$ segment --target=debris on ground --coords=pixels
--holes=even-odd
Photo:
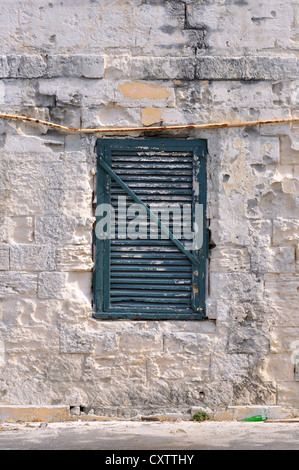
[[[147,416],[141,416],[140,419],[142,421],[150,421],[167,422],[177,422],[181,421],[181,418],[177,416],[156,415],[149,415]]]
[[[264,422],[268,420],[268,417],[264,415],[256,415],[258,416],[249,417],[251,418],[247,418],[243,421],[248,422]]]
[[[178,429],[170,431],[171,434],[181,433],[188,434],[185,430],[181,429]]]

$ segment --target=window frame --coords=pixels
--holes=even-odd
[[[203,205],[204,224],[203,228],[203,244],[201,249],[191,252],[198,262],[197,269],[193,265],[192,276],[193,311],[181,307],[175,308],[171,307],[147,307],[141,308],[109,307],[110,293],[109,288],[110,274],[109,270],[110,260],[110,240],[100,240],[94,235],[95,261],[93,284],[94,301],[95,311],[93,315],[97,319],[112,320],[124,319],[133,320],[201,320],[206,319],[206,276],[208,253],[208,231],[206,227],[207,183],[206,165],[207,149],[207,141],[202,139],[173,138],[105,138],[97,140],[97,204],[103,203],[110,204],[110,191],[104,190],[109,186],[108,182],[110,178],[101,165],[99,160],[110,161],[111,150],[137,150],[149,147],[148,151],[172,151],[193,152],[193,193],[192,202],[194,219],[194,211],[195,203]],[[105,272],[109,274],[109,281],[105,280]],[[100,220],[96,217],[96,223]]]

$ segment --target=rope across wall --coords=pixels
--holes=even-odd
[[[28,122],[42,125],[56,129],[63,132],[85,134],[105,134],[116,133],[125,134],[133,132],[152,132],[180,130],[194,130],[215,129],[232,128],[249,127],[274,124],[290,124],[299,122],[299,118],[277,119],[265,120],[229,122],[183,125],[177,125],[145,127],[111,127],[89,128],[74,128],[22,115],[18,115],[4,114],[0,113],[0,118],[10,120]]]

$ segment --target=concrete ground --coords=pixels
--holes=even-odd
[[[299,423],[262,423],[226,422],[209,422],[197,423],[188,421],[172,422],[143,422],[121,421],[54,423],[29,423],[25,424],[15,423],[0,423],[0,450],[129,450],[181,450],[186,451],[201,450],[299,450]]]

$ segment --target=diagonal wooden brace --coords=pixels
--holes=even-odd
[[[182,243],[177,239],[161,221],[150,209],[147,205],[142,202],[142,201],[129,187],[111,168],[101,157],[100,162],[99,162],[101,166],[106,172],[134,201],[144,207],[148,215],[159,227],[168,237],[181,251],[191,262],[193,265],[198,266],[199,262],[192,254],[190,251],[186,250]]]

